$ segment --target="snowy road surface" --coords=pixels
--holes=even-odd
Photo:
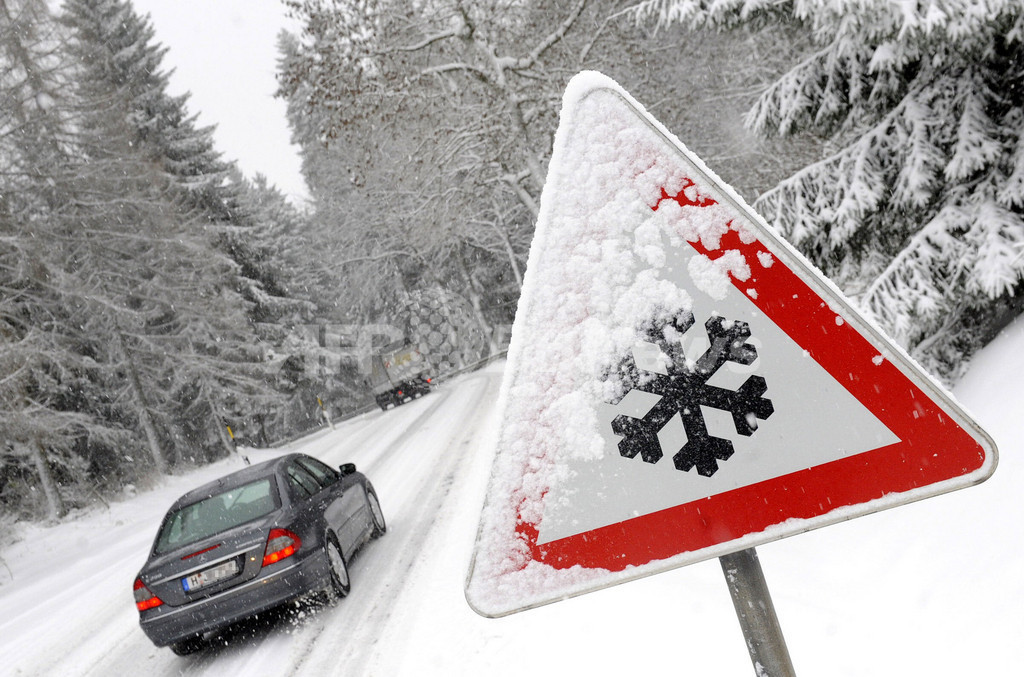
[[[198,655],[182,658],[151,645],[138,626],[130,587],[167,505],[187,489],[241,466],[235,458],[190,474],[166,479],[158,488],[55,527],[24,527],[17,542],[0,553],[0,675],[471,675],[636,674],[751,675],[752,670],[718,563],[714,560],[498,620],[480,618],[467,607],[462,590],[491,461],[495,405],[501,377],[500,364],[449,383],[427,397],[391,411],[364,415],[289,445],[336,465],[350,460],[368,474],[378,490],[388,522],[388,535],[369,544],[351,564],[352,594],[339,603],[314,612],[275,614],[266,623],[245,625]],[[979,486],[758,548],[798,675],[1015,675],[1023,664],[1021,605],[1024,601],[1022,528],[1020,413],[1024,400],[1016,375],[1024,371],[1024,325],[1015,325],[980,356],[958,393],[1000,443],[1001,465],[991,480]],[[278,452],[254,451],[253,461]]]

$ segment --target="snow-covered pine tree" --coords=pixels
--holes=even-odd
[[[63,18],[70,31],[68,49],[77,59],[81,143],[78,187],[90,190],[92,198],[69,205],[81,225],[74,237],[91,272],[87,304],[98,298],[110,301],[98,308],[90,320],[110,347],[110,363],[119,366],[123,396],[118,401],[130,404],[158,467],[180,460],[206,460],[221,445],[223,426],[228,422],[241,431],[257,409],[275,398],[254,321],[276,291],[256,263],[240,255],[251,251],[238,224],[242,215],[228,179],[240,180],[213,150],[210,129],[196,129],[185,108],[186,97],[171,97],[166,93],[167,79],[160,69],[164,49],[152,42],[152,28],[122,0],[67,0]]]
[[[161,68],[166,49],[154,41],[154,31],[147,17],[139,17],[128,0],[65,0],[64,20],[74,27],[84,46],[83,61],[91,65],[94,77],[109,83],[129,104],[128,120],[134,142],[176,182],[184,203],[216,231],[216,246],[236,262],[236,285],[249,302],[254,321],[258,322],[267,314],[263,306],[280,295],[279,285],[262,261],[262,246],[256,239],[253,214],[245,208],[240,174],[232,164],[223,160],[214,147],[212,127],[199,127],[187,108],[188,95],[173,96],[168,93],[168,74]]]
[[[167,93],[168,78],[160,68],[165,50],[153,41],[153,31],[148,19],[137,15],[127,0],[66,0],[65,20],[76,29],[82,54],[93,79],[115,89],[127,106],[127,132],[133,144],[173,182],[171,189],[193,225],[232,264],[225,279],[242,298],[223,299],[233,305],[223,310],[226,318],[240,308],[247,316],[235,329],[245,331],[257,330],[253,339],[266,347],[280,348],[283,336],[308,308],[301,292],[292,297],[286,292],[285,271],[273,263],[274,235],[264,224],[273,217],[261,211],[266,204],[252,198],[252,189],[235,166],[222,160],[213,147],[212,128],[199,128],[186,108],[188,96],[172,96]],[[248,363],[247,372],[260,373],[269,386],[274,379],[259,359]],[[244,432],[243,412],[224,412],[235,424],[235,429]],[[239,360],[244,356],[252,351],[239,351]]]
[[[1021,281],[1024,270],[1024,6],[1017,0],[921,0],[909,3],[892,0],[649,0],[634,7],[638,19],[663,25],[678,23],[694,28],[756,28],[778,22],[796,23],[812,33],[820,49],[794,66],[766,90],[749,114],[748,123],[761,134],[785,136],[810,129],[830,140],[827,156],[797,172],[759,200],[754,206],[886,328],[919,361],[948,378],[956,378],[969,355],[1022,307]]]
[[[132,134],[131,141],[143,146],[150,159],[183,185],[196,192],[212,189],[225,178],[230,167],[213,147],[213,127],[196,127],[195,118],[187,113],[188,95],[172,96],[168,93],[169,76],[163,69],[163,59],[167,50],[155,41],[155,33],[148,19],[137,14],[128,0],[65,0],[62,9],[62,21],[74,28],[80,61],[88,65],[91,79],[104,82],[118,92],[118,96],[126,103],[127,127]]]
[[[64,101],[70,73],[59,49],[64,37],[43,0],[0,0],[0,225],[0,428],[4,431],[0,446],[0,500],[17,513],[44,514],[56,519],[65,513],[67,501],[61,481],[73,476],[77,461],[70,448],[75,434],[91,425],[88,417],[69,410],[61,377],[83,364],[63,329],[67,317],[63,279],[46,254],[58,226],[47,216],[61,203],[56,179],[66,161],[71,129]]]
[[[320,326],[347,321],[339,305],[341,285],[329,258],[323,255],[330,234],[319,228],[309,214],[298,209],[260,174],[250,180],[238,178],[240,210],[250,215],[254,243],[260,246],[259,262],[267,279],[273,280],[275,295],[264,295],[262,305],[257,309],[255,325],[263,343],[271,346],[271,357],[280,388],[279,399],[285,399],[265,408],[260,419],[269,428],[287,429],[306,428],[319,422],[319,406],[313,407],[318,396],[329,407],[351,395],[346,389],[340,390],[338,370],[319,368],[322,356],[328,364],[333,354],[318,343]]]

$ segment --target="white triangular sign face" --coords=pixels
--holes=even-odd
[[[995,445],[943,390],[917,368],[710,171],[612,81],[592,72],[575,77],[567,90],[509,352],[498,448],[467,586],[467,600],[482,615],[500,615],[723,554],[981,481],[994,472]]]

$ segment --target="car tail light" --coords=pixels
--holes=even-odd
[[[163,604],[162,600],[151,592],[142,581],[139,576],[134,582],[133,591],[135,601],[137,608],[140,612],[157,607]]]
[[[275,563],[292,555],[298,550],[301,545],[301,541],[298,536],[287,530],[278,528],[274,528],[270,532],[265,550],[262,566],[266,566]]]

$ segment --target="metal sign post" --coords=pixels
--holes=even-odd
[[[720,561],[755,672],[758,677],[795,677],[795,673],[755,548],[750,548],[719,557]]]

